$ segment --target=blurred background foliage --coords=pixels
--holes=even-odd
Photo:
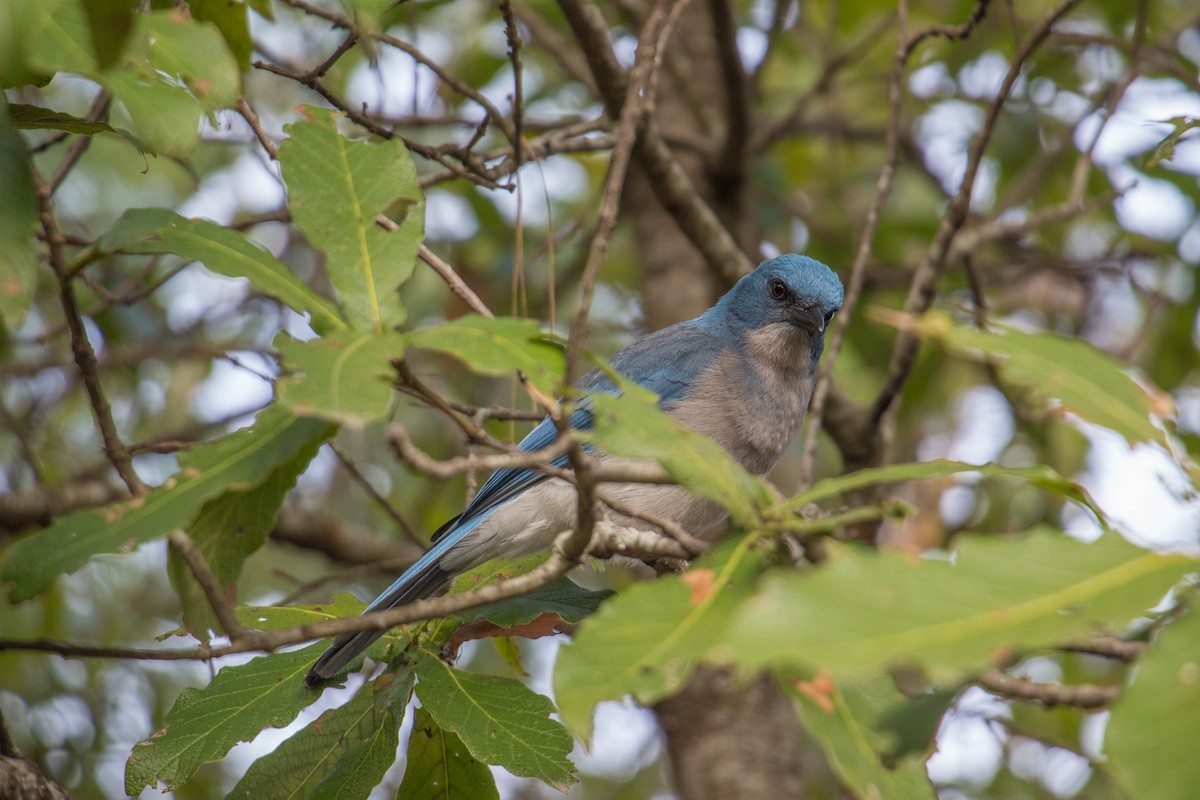
[[[276,143],[302,103],[339,104],[409,143],[427,196],[426,240],[493,309],[565,327],[574,308],[613,137],[559,5],[541,0],[513,4],[521,37],[519,103],[501,10],[478,0],[417,0],[318,6],[413,46],[520,124],[524,139],[542,145],[513,178],[512,150],[498,123],[480,127],[480,105],[392,44],[368,37],[323,68],[347,36],[303,0],[252,1],[214,27],[188,26],[181,48],[206,64],[182,67],[211,76],[182,102],[163,75],[134,75],[119,46],[67,24],[100,2],[7,0],[0,24],[0,67],[10,108],[36,106],[107,123],[125,133],[62,137],[50,129],[20,131],[37,173],[56,184],[53,206],[68,248],[80,252],[129,208],[162,207],[244,229],[319,290],[331,292],[319,255],[286,220],[278,170],[233,102],[239,95]],[[1126,364],[1176,408],[1168,424],[1190,453],[1200,447],[1200,373],[1197,369],[1200,164],[1200,12],[1187,0],[1077,3],[1029,59],[1000,114],[971,194],[967,230],[990,231],[952,261],[938,282],[935,304],[963,321],[981,318],[1088,341]],[[880,390],[898,333],[871,309],[899,309],[965,170],[970,139],[981,127],[1019,43],[1050,10],[1048,2],[915,1],[900,15],[890,3],[738,1],[729,8],[749,112],[739,121],[726,116],[732,101],[703,80],[707,51],[669,50],[660,89],[663,107],[690,107],[692,117],[662,121],[665,138],[684,160],[700,153],[718,207],[727,181],[746,194],[738,239],[753,260],[778,252],[806,252],[848,277],[885,160],[891,76],[898,32],[961,24],[986,4],[986,14],[964,40],[933,37],[914,49],[901,83],[896,172],[864,269],[864,288],[833,372],[848,400],[870,406]],[[308,335],[306,322],[243,280],[227,279],[174,257],[117,255],[93,262],[73,281],[118,427],[144,480],[156,485],[176,470],[173,443],[206,440],[240,426],[271,399],[276,334]],[[878,461],[946,457],[1016,466],[1046,464],[1082,482],[1135,540],[1164,546],[1195,541],[1194,486],[1162,449],[1127,443],[997,379],[994,369],[922,346]],[[241,602],[266,604],[296,594],[314,602],[336,588],[371,597],[395,571],[368,567],[414,554],[395,519],[362,489],[365,480],[424,537],[460,509],[467,482],[426,480],[397,466],[377,425],[343,429],[300,479],[270,543],[247,560],[237,591]],[[70,349],[54,274],[44,264],[35,271],[28,314],[7,311],[0,354],[0,544],[68,508],[118,496]],[[181,688],[206,682],[206,665],[68,660],[32,653],[0,652],[0,711],[20,748],[77,797],[124,797],[122,774],[131,746],[154,731]],[[1121,797],[1098,762],[1105,711],[1043,707],[969,689],[942,720],[930,773],[944,798]],[[161,541],[121,556],[98,558],[34,603],[0,605],[4,636],[147,645],[179,625],[179,600],[167,582]],[[919,513],[883,528],[882,541],[915,550],[942,546],[960,530],[1019,531],[1045,521],[1087,538],[1097,526],[1085,513],[1027,484],[944,478],[902,490]],[[644,331],[697,313],[689,297],[672,304],[646,292],[648,270],[662,270],[636,228],[639,201],[633,189],[601,274],[588,347],[609,354]],[[582,757],[578,797],[663,797],[669,792],[661,738],[650,715],[628,706],[603,710],[592,754]],[[430,355],[415,365],[422,378],[464,404],[529,405],[513,381],[473,377],[451,359]],[[1116,686],[1126,673],[1120,662],[1066,653],[1033,659],[1021,668],[1037,680]],[[401,291],[410,329],[458,317],[466,308],[420,263]],[[445,419],[402,396],[393,410],[425,450],[441,458],[461,451],[457,432]],[[617,59],[628,68],[648,6],[636,0],[600,2]],[[273,738],[267,735],[173,792],[179,798],[219,796]],[[714,169],[714,129],[743,147],[736,181]],[[523,643],[528,667],[543,690],[554,645]],[[800,441],[773,475],[786,495],[800,484]],[[840,449],[826,437],[817,450],[816,475],[843,471]],[[205,19],[216,3],[154,3],[160,14]],[[488,644],[468,650],[471,667],[503,673],[509,669]],[[692,256],[679,279],[721,288],[721,280]],[[554,796],[550,790],[513,779],[501,782],[506,797]],[[518,439],[528,424],[492,420],[493,433]],[[461,157],[467,144],[495,173],[488,179]],[[308,582],[354,566],[332,586]],[[619,585],[630,578],[611,569],[598,579]]]

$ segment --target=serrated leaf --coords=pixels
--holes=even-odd
[[[399,742],[399,731],[407,704],[412,694],[413,674],[406,670],[400,675],[386,673],[375,682],[374,700],[369,713],[363,714],[347,734],[349,745],[339,758],[333,769],[314,789],[308,796],[309,800],[365,800],[396,759]]]
[[[887,738],[879,732],[879,720],[892,708],[907,702],[887,677],[877,675],[853,684],[841,685],[822,672],[810,680],[791,680],[782,682],[786,691],[795,701],[806,730],[816,739],[831,767],[856,798],[877,798],[889,800],[936,800],[937,794],[927,775],[922,759],[906,758],[895,769],[884,766],[883,758],[888,748]]]
[[[753,588],[762,555],[752,548],[750,536],[739,540],[722,542],[715,551],[694,562],[692,570],[683,576],[667,575],[631,586],[607,602],[579,628],[572,643],[561,647],[554,672],[554,687],[561,717],[570,730],[586,739],[590,738],[592,714],[597,703],[630,695],[645,705],[674,693],[688,680],[701,656],[725,636],[729,622]]]
[[[263,606],[240,606],[235,610],[239,620],[245,627],[262,631],[269,631],[340,618],[356,616],[362,613],[366,605],[349,593],[342,592],[335,595],[329,603],[309,605]]]
[[[871,486],[913,480],[920,480],[975,472],[985,477],[1001,477],[1021,480],[1072,500],[1089,509],[1102,523],[1107,524],[1107,517],[1083,486],[1064,477],[1052,468],[1045,465],[1026,467],[1007,467],[993,463],[975,465],[949,460],[939,459],[925,462],[897,464],[865,469],[819,481],[809,489],[784,502],[780,513],[794,513],[808,504],[835,497],[846,492]]]
[[[593,429],[580,432],[580,437],[594,443],[609,455],[656,461],[678,482],[694,493],[715,501],[728,509],[735,524],[749,528],[757,521],[760,508],[774,502],[774,496],[762,481],[749,473],[720,444],[685,427],[657,406],[657,398],[653,393],[627,381],[621,381],[621,395],[595,394],[588,398],[593,418]]]
[[[493,777],[487,765],[474,758],[459,738],[439,727],[425,708],[417,708],[409,744],[405,773],[397,796],[406,800],[499,800],[499,794]]]
[[[34,238],[34,228],[38,215],[38,206],[25,144],[11,126],[5,100],[0,92],[0,175],[5,176],[0,182],[0,325],[15,331],[22,323],[31,305],[37,281],[38,261]]]
[[[184,690],[167,716],[162,730],[134,746],[126,768],[125,791],[136,797],[143,789],[162,781],[168,788],[188,781],[203,764],[221,759],[237,743],[251,740],[266,727],[284,727],[321,695],[305,687],[303,675],[325,648],[319,643],[297,651],[262,656],[242,665],[222,668],[206,688]]]
[[[410,332],[405,336],[410,346],[439,350],[461,360],[477,373],[494,376],[510,375],[517,371],[523,372],[538,389],[552,396],[559,392],[565,369],[565,354],[561,345],[548,338],[535,320],[506,317],[490,318],[469,314],[445,324]]]
[[[411,157],[399,139],[372,143],[347,139],[338,130],[334,112],[306,105],[303,110],[309,119],[286,126],[290,136],[279,148],[279,158],[295,223],[311,243],[326,254],[326,270],[352,327],[381,333],[405,321],[405,310],[399,301],[398,288],[412,273],[424,226],[424,201]],[[377,217],[386,212],[393,213],[400,229],[388,233],[374,223]]]
[[[80,135],[93,135],[104,132],[116,133],[115,129],[105,122],[91,121],[69,114],[40,106],[14,103],[8,107],[13,126],[17,129],[38,130],[57,130]]]
[[[329,603],[310,605],[262,606],[237,606],[234,612],[242,625],[252,630],[269,631],[330,620],[358,616],[365,610],[365,604],[349,593],[337,593]],[[396,628],[386,633],[366,650],[365,654],[380,662],[390,661],[398,650],[408,645],[410,639],[405,628]]]
[[[501,766],[516,775],[538,779],[563,792],[575,781],[574,768],[568,758],[573,746],[573,739],[562,726],[549,716],[556,710],[549,699],[532,691],[521,682],[511,679],[456,670],[432,655],[421,654],[415,663],[418,679],[417,694],[423,706],[440,727],[459,736],[473,757],[486,763]]]
[[[596,612],[602,603],[616,593],[611,590],[590,590],[580,586],[565,576],[551,583],[520,596],[487,604],[464,612],[462,616],[468,618],[483,618],[503,628],[509,628],[528,623],[546,613],[553,614],[568,623],[577,623]]]
[[[309,800],[321,782],[333,772],[337,764],[361,743],[365,731],[387,724],[395,731],[398,727],[391,704],[380,702],[380,679],[362,687],[350,701],[339,707],[328,710],[266,755],[254,762],[225,800]],[[407,693],[411,695],[412,679],[410,675],[407,679]],[[388,674],[389,685],[395,677]]]
[[[1031,333],[1011,328],[1001,328],[995,331],[982,330],[973,326],[955,325],[946,312],[930,312],[914,322],[914,330],[924,338],[937,341],[960,356],[996,363],[1003,381],[1036,391],[1039,395],[1057,400],[1065,408],[1085,420],[1120,433],[1131,443],[1163,440],[1163,433],[1154,423],[1155,418],[1173,413],[1170,397],[1156,388],[1148,388],[1129,375],[1128,367],[1086,342],[1049,333]]]
[[[235,588],[244,560],[264,544],[286,496],[295,484],[297,478],[315,456],[320,446],[337,432],[335,426],[328,425],[315,433],[309,442],[292,457],[267,473],[262,483],[249,490],[230,490],[205,503],[187,530],[202,556],[231,601],[236,597]],[[219,624],[205,596],[185,562],[172,548],[168,560],[169,577],[182,601],[184,625],[197,639],[205,640],[209,629],[219,630]]]
[[[738,611],[727,642],[714,649],[712,657],[756,668],[783,665],[801,665],[828,670],[841,679],[870,672],[888,664],[913,663],[938,671],[979,668],[998,656],[1052,645],[1059,640],[1100,631],[1118,631],[1140,613],[1157,603],[1181,576],[1197,568],[1197,560],[1178,554],[1162,555],[1141,550],[1112,533],[1089,545],[1043,530],[1016,541],[1006,537],[973,535],[961,538],[952,559],[915,559],[899,554],[839,548],[822,568],[809,574],[782,571],[769,576],[761,592]]]
[[[404,338],[394,331],[384,333],[345,331],[305,342],[297,341],[284,334],[276,338],[275,347],[280,351],[286,372],[276,383],[279,401],[301,414],[318,416],[343,424],[361,426],[386,417],[396,397],[392,382],[394,371],[389,362],[404,352]]]
[[[171,253],[186,259],[200,261],[211,271],[222,275],[247,278],[258,291],[273,297],[298,312],[310,314],[314,330],[321,333],[345,330],[347,326],[334,304],[318,294],[260,245],[239,232],[206,220],[187,219],[166,209],[134,209],[125,213],[100,240],[100,247],[108,252],[149,253]]]
[[[180,471],[161,486],[140,497],[114,503],[101,508],[82,510],[56,519],[50,527],[19,540],[6,550],[1,575],[12,602],[28,599],[48,589],[59,575],[72,572],[100,553],[128,552],[143,542],[166,535],[191,523],[203,504],[227,489],[253,487],[272,469],[291,458],[328,427],[324,421],[299,418],[274,406],[262,411],[253,426],[185,451],[179,457]]]
[[[1123,690],[1112,708],[1111,718],[1106,729],[1105,752],[1108,757],[1107,768],[1113,772],[1130,796],[1169,800],[1192,800],[1200,783],[1200,760],[1196,759],[1195,746],[1200,739],[1200,717],[1193,712],[1200,707],[1200,614],[1193,608],[1187,615],[1166,625],[1138,661],[1132,684]]]

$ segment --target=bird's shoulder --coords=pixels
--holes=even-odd
[[[614,354],[608,361],[613,369],[626,378],[658,394],[663,404],[684,397],[697,376],[714,363],[729,344],[697,319],[679,323],[643,337]],[[615,390],[611,380],[600,371],[593,371],[580,380],[578,387],[586,392],[610,392]]]

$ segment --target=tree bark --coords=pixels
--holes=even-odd
[[[59,784],[42,774],[35,763],[21,754],[10,737],[2,717],[0,717],[0,798],[7,800],[70,800],[69,795]]]
[[[666,735],[675,789],[684,800],[784,800],[816,797],[808,789],[812,785],[831,786],[828,769],[819,753],[810,746],[791,702],[782,693],[772,678],[764,676],[740,687],[730,671],[702,666],[681,693],[660,703],[653,709]]]
[[[805,797],[808,780],[830,785],[823,759],[805,735],[793,705],[769,677],[739,687],[728,672],[702,667],[678,695],[660,703],[654,710],[665,733],[676,791],[685,800],[726,800]],[[735,47],[736,26],[727,0],[693,0],[682,15],[665,52],[655,110],[655,122],[699,195],[707,202],[752,261],[757,261],[758,227],[753,211],[746,145],[750,125],[748,83]],[[651,331],[700,314],[730,285],[716,274],[659,201],[648,178],[635,162],[625,186],[624,209],[632,228],[642,272],[642,296],[646,327]]]

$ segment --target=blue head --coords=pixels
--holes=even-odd
[[[808,332],[815,341],[823,342],[823,334],[834,314],[842,307],[844,291],[841,281],[827,265],[805,256],[788,254],[765,261],[728,291],[705,316],[714,315],[731,333],[738,334],[758,330],[781,322]]]

